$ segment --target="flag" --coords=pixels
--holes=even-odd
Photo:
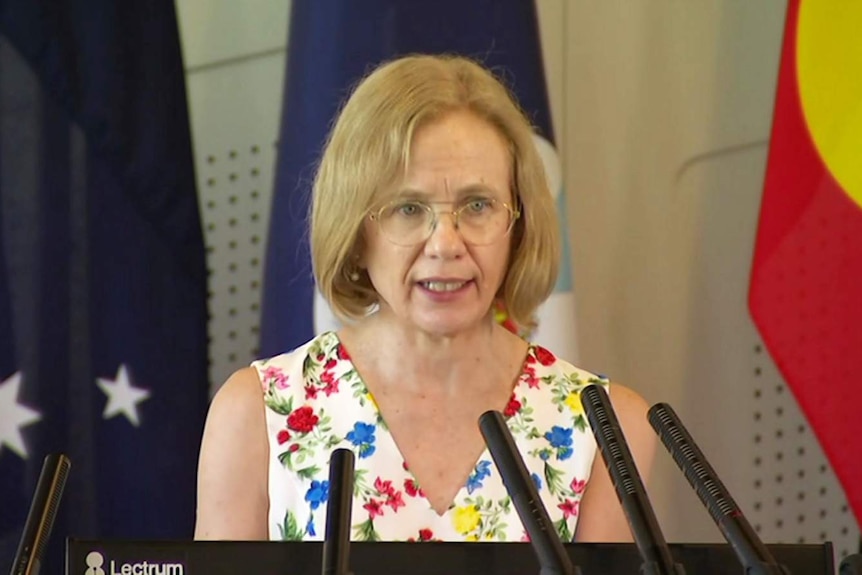
[[[64,537],[187,538],[193,534],[197,453],[207,404],[206,277],[205,256],[196,194],[181,56],[173,1],[119,2],[112,0],[20,0],[4,3],[0,15],[0,246],[0,331],[0,565],[10,566],[45,454],[58,451],[68,453],[72,466],[43,572],[61,572]]]
[[[321,332],[338,325],[314,287],[309,251],[307,216],[315,165],[320,156],[328,130],[351,87],[379,63],[407,53],[458,53],[478,60],[502,76],[537,129],[537,144],[546,164],[563,225],[566,208],[559,160],[552,144],[554,139],[545,80],[536,8],[530,0],[443,0],[435,2],[416,0],[366,0],[358,3],[338,0],[298,0],[292,3],[284,98],[270,230],[268,238],[261,321],[261,353],[264,357],[294,348]],[[539,327],[533,339],[573,362],[576,355],[574,298],[568,246],[566,241],[560,276],[554,294],[538,313]]]
[[[862,398],[862,167],[859,163],[862,137],[862,48],[856,32],[862,23],[862,3],[852,2],[789,1],[769,154],[751,277],[749,308],[764,342],[810,424],[845,491],[858,522],[862,523],[862,423],[858,413]]]

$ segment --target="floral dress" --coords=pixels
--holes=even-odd
[[[450,508],[440,516],[431,506],[404,461],[374,401],[335,333],[327,331],[293,352],[254,362],[263,388],[270,455],[268,477],[270,540],[322,540],[325,526],[330,452],[337,448],[350,448],[356,455],[351,537],[358,541],[523,541],[527,536],[488,450],[484,451]],[[580,404],[579,393],[584,385],[595,383],[608,386],[607,380],[574,367],[540,346],[531,345],[504,414],[507,424],[555,527],[563,540],[571,540],[577,523],[579,505],[596,453],[596,444]]]

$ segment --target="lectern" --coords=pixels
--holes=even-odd
[[[67,539],[67,575],[320,575],[323,545],[316,542],[149,541]],[[350,567],[354,575],[537,575],[540,567],[529,543],[446,543],[442,542],[398,543],[352,543],[350,547]],[[566,551],[584,575],[637,575],[642,562],[635,544],[596,544],[565,544]],[[725,544],[672,544],[670,548],[675,560],[683,565],[687,573],[701,575],[740,574],[744,572],[731,548]],[[778,562],[787,567],[792,575],[834,575],[832,544],[819,544],[774,544],[768,546]]]

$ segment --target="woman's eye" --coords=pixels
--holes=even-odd
[[[467,210],[473,213],[480,213],[486,211],[490,208],[492,204],[492,200],[485,198],[476,198],[472,199],[465,203],[465,206]]]
[[[409,203],[404,203],[394,206],[392,211],[394,215],[405,216],[415,216],[419,215],[424,211],[422,205],[418,203],[412,202],[407,202]]]

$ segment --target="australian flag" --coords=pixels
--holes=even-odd
[[[557,199],[558,213],[563,224],[566,212],[559,158],[556,154],[544,72],[536,6],[529,0],[359,0],[295,0],[292,4],[282,120],[266,264],[261,323],[261,355],[272,355],[294,348],[320,332],[338,325],[315,290],[310,261],[307,222],[311,182],[329,127],[351,87],[379,63],[407,53],[456,53],[474,58],[497,73],[515,94],[537,131],[535,140],[545,162],[551,188]],[[565,243],[561,272],[554,294],[538,313],[539,328],[532,338],[571,362],[576,360],[575,313],[569,251]]]
[[[163,538],[192,536],[197,453],[207,404],[206,277],[204,248],[197,201],[178,31],[173,1],[59,0],[13,0],[0,3],[0,500],[0,570],[9,570],[45,454],[64,451],[73,461],[44,572],[62,573],[62,550],[65,537]]]

